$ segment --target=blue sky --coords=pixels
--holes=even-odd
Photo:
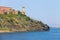
[[[0,0],[0,5],[2,6],[6,6],[11,7],[17,10],[21,10],[21,7],[24,6],[26,7],[26,15],[27,15],[32,18],[38,20],[39,20],[45,23],[46,24],[47,24],[52,27],[60,26],[60,0]]]

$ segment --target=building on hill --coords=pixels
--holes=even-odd
[[[15,10],[10,7],[0,6],[0,14],[18,14],[18,10]],[[22,14],[25,15],[25,7],[23,5],[22,10]]]
[[[0,6],[0,14],[7,14],[11,13],[14,14],[18,14],[18,11],[15,10],[10,7],[8,7]]]
[[[26,15],[25,14],[25,8],[26,7],[22,6],[22,14]]]

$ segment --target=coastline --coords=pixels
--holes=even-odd
[[[8,31],[2,31],[1,29],[0,33],[7,33],[18,32],[47,32],[43,30],[41,31],[42,30],[38,31],[12,31],[6,30]],[[49,31],[49,30],[48,29],[48,31]]]
[[[0,30],[0,33],[5,33],[14,32],[12,31],[6,30],[2,31],[4,30]]]

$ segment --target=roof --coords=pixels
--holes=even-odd
[[[0,7],[1,8],[10,8],[12,7],[1,6]]]

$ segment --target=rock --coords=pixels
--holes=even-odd
[[[29,31],[48,31],[50,29],[48,25],[43,23],[42,21],[35,20],[25,15],[24,15],[20,13],[22,12],[18,13],[18,15],[9,13],[10,14],[0,14],[0,30],[6,30],[10,32],[14,32],[18,31],[22,32],[26,31],[24,32]]]

